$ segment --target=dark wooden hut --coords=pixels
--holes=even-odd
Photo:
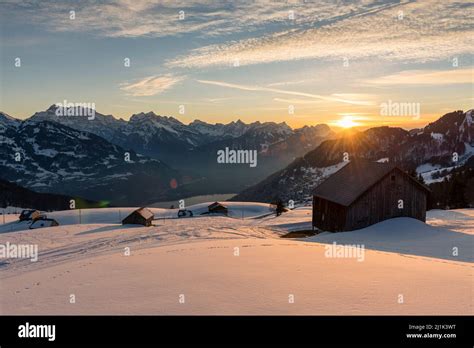
[[[41,215],[40,211],[32,209],[25,209],[27,210],[23,210],[20,215],[19,218],[20,221],[35,220],[41,217]]]
[[[313,190],[313,226],[326,231],[349,231],[362,228],[390,218],[399,217],[411,217],[425,222],[426,216],[427,197],[430,190],[425,186],[396,166],[388,163],[381,163],[358,160],[350,162]]]
[[[122,225],[129,224],[137,224],[147,226],[147,227],[152,225],[152,222],[154,218],[154,214],[149,209],[145,208],[141,208],[132,212],[132,213],[122,220]]]
[[[193,217],[193,212],[190,210],[184,209],[180,209],[178,212],[178,218],[187,217]]]
[[[44,217],[40,217],[40,218],[34,220],[29,227],[29,229],[35,229],[39,228],[52,227],[59,226],[59,223],[54,219]]]
[[[209,214],[214,213],[222,214],[227,215],[228,213],[228,208],[222,204],[218,202],[214,202],[214,203],[208,206],[208,210]]]

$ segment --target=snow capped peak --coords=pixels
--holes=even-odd
[[[6,113],[0,112],[0,132],[3,133],[7,128],[16,127],[21,124],[21,120],[16,119]]]
[[[130,122],[131,120],[142,119],[152,119],[156,117],[157,118],[162,117],[158,115],[151,111],[149,112],[142,112],[134,114],[130,117]]]
[[[306,125],[300,128],[296,129],[295,130],[296,133],[303,134],[312,134],[320,136],[325,136],[331,133],[331,128],[326,124],[319,124],[314,126],[310,126]]]
[[[0,112],[0,122],[16,123],[20,121],[19,120],[3,112]]]
[[[58,107],[57,104],[52,104],[48,109],[47,107],[46,112],[55,112]]]
[[[11,121],[18,120],[13,117],[5,113],[0,111],[0,118],[2,119],[6,119]]]
[[[134,114],[131,116],[130,121],[131,123],[138,122],[149,122],[156,125],[160,128],[160,125],[176,125],[180,126],[184,125],[182,122],[173,117],[169,116],[164,116],[158,115],[151,111],[147,113],[143,113]]]
[[[123,125],[127,123],[126,121],[116,119],[111,115],[103,115],[88,107],[77,107],[73,106],[74,116],[70,115],[69,111],[71,107],[67,104],[59,116],[56,112],[61,105],[62,104],[54,104],[44,111],[37,112],[28,119],[26,120],[25,124],[47,121],[51,122],[55,122],[77,130],[92,133],[110,141],[114,137],[116,133]]]
[[[205,122],[198,119],[193,120],[189,125],[191,126],[194,125],[200,125],[213,126],[209,123]]]
[[[218,136],[226,136],[234,138],[240,137],[247,133],[255,135],[261,133],[273,133],[276,135],[288,135],[293,133],[293,130],[284,122],[279,123],[271,122],[263,122],[258,121],[248,124],[239,119],[236,121],[232,121],[226,124],[219,123],[213,124],[207,123],[199,120],[195,120],[189,124],[189,127],[198,132],[205,135]]]
[[[278,123],[272,122],[266,122],[262,123],[259,121],[257,121],[251,124],[250,125],[250,130],[256,133],[272,133],[282,135],[288,135],[294,132],[292,130],[285,122]]]
[[[444,139],[443,134],[439,133],[435,133],[433,132],[430,134],[433,139],[437,141],[442,142]]]
[[[224,129],[225,125],[219,123],[215,124],[211,124],[197,119],[193,121],[188,125],[190,129],[200,134],[208,136],[222,136],[224,133]]]
[[[467,111],[459,126],[459,135],[464,138],[462,139],[468,143],[471,143],[474,138],[474,124],[472,114],[472,109]]]
[[[466,113],[465,121],[468,127],[469,127],[473,124],[472,111],[474,110],[470,109],[472,110],[468,110]]]

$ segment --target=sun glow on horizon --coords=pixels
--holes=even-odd
[[[335,122],[335,126],[336,125],[343,128],[350,128],[362,125],[360,123],[356,122],[353,116],[345,116]]]

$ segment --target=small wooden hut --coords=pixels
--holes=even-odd
[[[211,214],[222,214],[227,215],[228,213],[228,208],[224,205],[218,202],[214,202],[214,203],[208,206],[208,213]]]
[[[59,226],[59,224],[55,219],[43,217],[41,217],[39,218],[34,220],[29,227],[29,229],[35,229],[48,227],[52,227]]]
[[[40,218],[41,214],[40,211],[32,209],[26,209],[22,211],[19,217],[19,220],[22,221],[35,220],[39,218]]]
[[[149,209],[145,208],[139,208],[122,220],[122,225],[129,224],[137,224],[145,226],[151,226],[154,218],[154,214]]]

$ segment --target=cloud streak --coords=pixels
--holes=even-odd
[[[220,87],[236,89],[247,91],[269,92],[272,93],[281,94],[304,97],[314,99],[357,105],[374,105],[373,101],[368,101],[351,99],[347,99],[335,96],[326,96],[315,94],[296,91],[292,91],[260,86],[255,86],[236,84],[218,81],[204,80],[197,80],[197,82],[204,84],[212,85]]]
[[[444,70],[440,71],[428,70],[415,70],[405,71],[372,79],[364,80],[363,83],[370,85],[392,86],[397,85],[439,85],[462,84],[473,84],[474,68],[454,68],[451,70]]]
[[[161,76],[152,76],[146,77],[138,81],[132,83],[128,82],[121,84],[120,89],[126,92],[127,95],[138,97],[151,96],[159,94],[169,89],[185,78],[182,76],[175,76],[168,74]]]

